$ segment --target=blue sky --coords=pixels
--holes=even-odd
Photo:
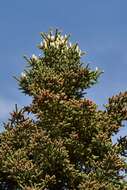
[[[0,84],[1,88],[0,95],[0,121],[5,121],[9,115],[8,115],[16,103],[20,106],[30,103],[30,99],[21,93],[18,89],[17,83],[13,78],[14,75],[18,76],[23,71],[25,64],[23,57],[24,53],[30,57],[33,53],[39,55],[39,50],[35,47],[40,41],[40,31],[46,31],[51,27],[60,29],[65,33],[70,33],[73,42],[78,42],[81,49],[87,52],[87,56],[83,58],[84,61],[90,63],[92,68],[98,67],[104,71],[104,74],[102,75],[98,84],[88,91],[88,96],[95,101],[100,106],[107,102],[107,98],[121,91],[127,90],[127,78],[126,74],[127,70],[127,13],[127,1],[125,0],[71,0],[53,0],[55,1],[47,0],[46,1],[40,0],[24,0],[20,1],[14,0],[10,1],[2,0],[0,2]],[[125,128],[121,133],[127,132]]]

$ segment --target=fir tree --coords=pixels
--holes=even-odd
[[[121,177],[120,172],[126,170],[126,164],[125,160],[127,149],[127,137],[120,138],[116,144],[112,144],[111,137],[119,131],[123,121],[127,119],[127,92],[111,97],[104,110],[99,110],[96,104],[85,96],[86,90],[96,83],[101,73],[98,69],[93,70],[86,64],[82,63],[81,58],[83,54],[78,45],[69,43],[69,36],[63,36],[57,29],[55,32],[41,33],[42,41],[38,48],[41,50],[41,56],[37,56],[33,55],[29,58],[25,57],[28,66],[17,80],[23,93],[32,97],[32,103],[20,109],[16,108],[11,114],[9,121],[4,124],[5,130],[0,135],[0,181],[1,189],[18,190],[16,189],[27,190],[114,190],[127,189],[123,174]],[[29,114],[33,114],[34,117],[30,117]]]

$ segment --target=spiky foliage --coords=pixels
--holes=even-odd
[[[85,90],[95,84],[101,72],[97,69],[92,71],[88,65],[81,63],[81,57],[83,54],[78,45],[69,43],[69,36],[62,36],[60,32],[56,30],[55,33],[50,32],[41,34],[43,40],[39,46],[42,53],[39,57],[34,55],[30,58],[25,57],[28,64],[27,69],[23,72],[18,80],[20,88],[24,93],[32,97],[32,103],[20,110],[17,109],[11,113],[11,117],[5,125],[5,131],[0,134],[0,174],[1,188],[5,189],[6,184],[8,189],[39,190],[74,190],[78,189],[85,190],[114,190],[127,189],[126,183],[124,180],[124,176],[120,176],[120,171],[125,171],[126,167],[126,163],[122,156],[126,157],[127,142],[126,138],[119,139],[118,143],[112,145],[111,136],[118,132],[122,125],[122,121],[127,119],[127,93],[120,94],[109,99],[109,103],[105,106],[105,110],[99,110],[94,102],[84,97]],[[35,117],[29,117],[30,112]]]

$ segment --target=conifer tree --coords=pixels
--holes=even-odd
[[[119,94],[110,98],[104,110],[99,110],[96,104],[85,96],[86,90],[96,83],[101,73],[98,69],[92,70],[89,66],[81,61],[83,53],[77,44],[71,44],[69,41],[69,36],[63,36],[57,29],[55,32],[41,33],[42,41],[39,47],[42,55],[38,56],[33,55],[29,58],[25,57],[27,64],[26,69],[17,80],[21,91],[32,98],[31,104],[20,109],[16,107],[7,123],[4,124],[5,130],[0,133],[0,189],[8,190],[123,190],[127,189],[126,181],[120,173],[126,171],[126,163],[125,159],[127,150],[127,137],[120,138],[116,144],[112,143],[111,137],[118,132],[124,120],[127,120],[127,92]]]

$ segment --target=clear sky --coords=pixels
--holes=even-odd
[[[30,99],[20,92],[16,82],[13,78],[14,75],[18,76],[24,70],[25,63],[22,57],[24,54],[30,56],[34,53],[38,55],[39,53],[36,46],[40,41],[40,31],[46,31],[50,28],[58,28],[62,30],[64,34],[66,33],[70,33],[73,42],[78,42],[81,49],[87,52],[87,56],[84,57],[84,61],[90,63],[92,68],[98,67],[104,71],[104,74],[102,75],[98,84],[88,91],[88,96],[101,106],[107,102],[107,98],[121,91],[127,90],[127,23],[127,0],[52,0],[20,0],[22,1],[14,0],[10,1],[2,0],[0,2],[0,84],[1,88],[0,93],[0,121],[5,121],[7,118],[9,113],[13,108],[16,103],[20,106],[30,103]],[[125,128],[121,133],[127,132]]]

